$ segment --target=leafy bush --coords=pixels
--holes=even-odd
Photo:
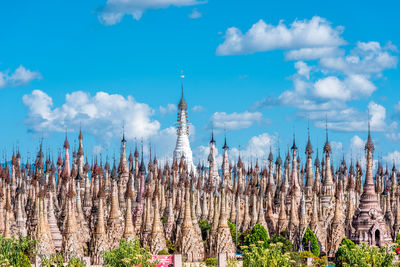
[[[218,266],[218,260],[215,258],[207,258],[205,261],[206,266]]]
[[[290,240],[281,235],[274,235],[266,242],[270,245],[271,244],[275,244],[279,242],[283,244],[282,249],[282,253],[284,253],[289,252],[293,250],[293,246]]]
[[[315,257],[319,257],[320,253],[320,249],[317,238],[316,237],[309,227],[307,227],[306,231],[302,240],[302,241],[304,248],[307,248],[309,245],[309,240],[311,245],[311,250]]]
[[[381,266],[383,267],[388,266],[392,266],[393,258],[394,260],[395,253],[391,251],[388,254],[385,247],[381,248],[378,248],[374,246],[370,246],[366,244],[356,245],[348,239],[344,239],[335,255],[335,266],[341,267],[342,266]]]
[[[74,256],[70,258],[67,264],[67,267],[84,267],[86,266],[86,262],[78,257]]]
[[[166,240],[166,244],[168,251],[169,254],[174,254],[177,249],[175,244],[170,241],[171,240]]]
[[[14,238],[4,238],[0,235],[0,260],[1,266],[20,266],[24,267],[27,266],[31,266],[30,258],[32,258],[34,254],[34,248],[37,242],[29,238],[25,238],[21,236],[17,239],[13,237]]]
[[[399,244],[400,244],[400,232],[398,235],[397,233],[396,239],[396,243]]]
[[[232,223],[229,221],[228,220],[228,225],[230,229],[230,231],[232,238],[233,241],[236,245],[236,242],[239,242],[240,234],[241,236],[240,232],[238,232],[236,228],[236,224]]]
[[[42,257],[41,260],[41,266],[46,267],[56,266],[57,267],[64,267],[63,259],[62,254],[58,253],[56,254],[54,254],[48,257]]]
[[[158,251],[157,255],[170,255],[170,253],[168,253],[168,251],[164,249],[159,251]]]
[[[260,245],[265,248],[269,245],[268,244],[267,242],[269,238],[268,236],[268,232],[266,230],[262,225],[257,223],[253,228],[250,233],[250,234],[247,235],[244,240],[244,245],[249,246],[252,244],[257,245],[255,246],[260,246]]]
[[[152,255],[149,248],[142,248],[140,245],[140,241],[137,239],[131,241],[127,241],[123,239],[120,242],[119,248],[108,251],[103,253],[103,258],[105,266],[116,266],[125,267],[136,266],[141,265],[139,266],[143,267],[157,266],[157,261],[152,261]]]
[[[249,267],[258,266],[262,267],[279,266],[284,267],[291,266],[295,262],[290,259],[290,253],[282,253],[282,248],[283,244],[278,242],[277,244],[271,244],[268,249],[261,246],[257,246],[253,244],[249,246],[242,247],[243,251],[244,251],[243,256],[243,267]]]
[[[199,226],[201,230],[202,236],[203,241],[207,239],[207,237],[208,233],[211,228],[211,224],[206,220],[203,219],[199,221]]]

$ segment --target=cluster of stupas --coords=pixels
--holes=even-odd
[[[357,243],[364,242],[380,246],[390,243],[400,231],[400,192],[396,167],[390,171],[379,163],[374,174],[372,168],[374,147],[369,131],[366,146],[366,166],[361,166],[359,162],[349,165],[344,161],[335,169],[331,163],[331,148],[327,136],[321,161],[317,152],[314,159],[310,136],[305,147],[306,160],[302,162],[295,141],[284,159],[270,152],[266,166],[245,164],[240,157],[234,165],[228,158],[228,147],[225,140],[222,166],[218,166],[216,159],[216,144],[213,137],[210,143],[210,153],[207,166],[194,166],[188,139],[189,132],[187,114],[187,105],[182,95],[178,112],[177,143],[173,162],[161,165],[154,156],[145,164],[142,151],[135,150],[133,154],[127,155],[125,138],[122,138],[122,147],[119,163],[97,162],[91,164],[84,158],[83,135],[79,133],[79,146],[70,159],[70,147],[67,137],[64,143],[65,152],[55,163],[40,149],[34,162],[22,164],[20,153],[13,154],[11,164],[2,164],[0,168],[0,234],[6,237],[30,236],[38,241],[37,248],[38,256],[48,256],[57,252],[61,252],[66,260],[72,256],[89,257],[93,264],[102,264],[102,252],[118,247],[122,238],[129,240],[136,238],[154,254],[166,249],[166,239],[176,245],[177,251],[189,261],[200,261],[208,257],[215,257],[219,253],[227,253],[228,257],[235,257],[236,249],[227,221],[235,223],[239,232],[250,230],[257,223],[263,225],[270,235],[283,233],[297,248],[308,226],[315,233],[323,252],[328,253],[336,251],[343,237],[349,238]],[[203,243],[199,221],[205,219],[212,225],[207,238]]]

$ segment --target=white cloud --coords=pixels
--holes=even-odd
[[[310,76],[310,73],[311,67],[307,65],[308,64],[302,61],[299,61],[295,63],[295,68],[297,69],[297,73],[302,76],[306,77],[308,80]]]
[[[349,55],[344,56],[328,57],[321,58],[320,62],[320,66],[328,70],[338,71],[347,74],[362,74],[381,73],[384,69],[395,68],[397,65],[397,57],[392,55],[389,51],[393,51],[388,47],[383,47],[377,42],[358,42],[356,47],[352,50],[351,50]]]
[[[20,65],[14,72],[9,74],[8,71],[4,72],[0,72],[0,89],[2,88],[9,87],[22,86],[27,84],[33,80],[37,79],[41,79],[41,75],[39,72],[26,69],[24,66]]]
[[[202,17],[202,13],[200,12],[195,8],[191,11],[193,12],[188,15],[189,17],[189,18],[193,19],[197,19]]]
[[[310,114],[310,119],[314,119],[319,120],[314,124],[318,127],[323,128],[325,127],[325,114],[328,118],[328,128],[333,130],[350,132],[355,131],[367,131],[368,121],[368,111],[361,112],[353,108],[346,108],[348,109],[336,110],[332,110],[326,113],[321,113],[317,111]],[[397,127],[397,123],[394,122],[390,123],[387,121],[386,114],[386,109],[381,105],[371,101],[368,105],[370,120],[371,131],[382,132],[391,132],[395,131]]]
[[[363,153],[363,152],[365,144],[365,140],[364,140],[357,135],[355,135],[351,138],[350,143],[350,145],[349,150],[350,148],[350,153],[357,157],[359,157],[364,154]]]
[[[397,169],[400,164],[400,152],[396,150],[392,152],[389,152],[385,157],[384,155],[383,160],[389,164],[390,166],[393,163],[395,163],[397,167]]]
[[[202,112],[206,110],[205,109],[203,106],[199,105],[195,105],[194,107],[193,105],[192,112],[196,112],[194,113],[198,112]]]
[[[197,165],[197,161],[198,162],[204,163],[207,167],[208,165],[207,161],[210,151],[210,147],[208,146],[200,145],[193,150],[194,160],[195,165]],[[216,145],[215,152],[215,156],[218,167],[220,169],[222,165],[222,155],[219,154],[219,151],[217,146]]]
[[[288,60],[313,60],[318,59],[324,57],[331,57],[339,55],[341,55],[345,52],[341,49],[336,48],[338,47],[317,47],[315,48],[303,48],[292,50],[289,51],[285,53],[285,58]]]
[[[125,15],[130,15],[136,20],[140,20],[140,19],[145,11],[151,9],[158,9],[167,8],[171,6],[181,7],[182,6],[191,6],[200,4],[205,3],[204,1],[190,0],[108,0],[105,6],[101,10],[98,17],[101,23],[108,25],[113,25],[119,23]]]
[[[252,112],[246,111],[242,113],[236,113],[236,112],[229,114],[225,112],[215,112],[210,119],[211,124],[213,128],[217,129],[235,130],[248,128],[252,126],[255,122],[260,122],[264,119],[260,112]]]
[[[255,23],[244,35],[239,28],[234,27],[228,28],[225,34],[225,41],[217,47],[217,55],[249,54],[262,51],[266,51],[278,49],[296,49],[307,48],[336,47],[346,43],[340,36],[344,28],[340,27],[332,28],[330,23],[326,19],[316,16],[309,20],[296,20],[288,27],[281,20],[277,26],[268,24],[261,20]]]
[[[103,147],[100,145],[94,145],[92,148],[92,154],[98,156],[100,155],[103,150]]]
[[[164,116],[164,115],[173,113],[177,111],[177,106],[174,104],[170,104],[172,103],[168,104],[166,107],[160,106],[159,108],[160,114]]]
[[[252,160],[259,159],[259,163],[266,163],[262,161],[266,159],[270,150],[276,142],[276,137],[271,135],[267,133],[263,133],[261,134],[250,138],[246,146],[240,150],[240,153],[242,160],[248,161]],[[239,148],[233,147],[230,151],[230,159],[236,161],[239,155]]]
[[[346,89],[344,85],[337,77],[333,76],[329,76],[329,77],[324,78],[317,81],[314,85],[314,94],[318,97],[322,99],[329,99],[340,100],[344,101],[349,100],[351,96],[350,92]]]
[[[172,153],[175,147],[176,139],[177,137],[176,132],[176,128],[172,126],[161,130],[155,135],[151,137],[151,143],[154,144],[154,153],[156,153],[159,161],[167,159],[170,164],[172,161]]]
[[[35,89],[32,93],[23,96],[23,103],[28,107],[29,111],[26,121],[28,129],[34,132],[62,132],[66,129],[71,130],[77,130],[80,125],[89,133],[97,138],[107,142],[113,138],[121,136],[122,126],[125,125],[125,133],[127,139],[142,138],[146,139],[157,134],[161,124],[158,121],[151,118],[154,112],[147,104],[136,102],[132,96],[125,97],[117,94],[110,94],[103,92],[97,92],[93,97],[88,93],[80,91],[73,92],[65,96],[65,103],[58,107],[54,108],[52,98],[42,91]]]

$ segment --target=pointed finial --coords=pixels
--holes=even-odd
[[[226,129],[224,129],[225,134],[225,138],[224,145],[222,148],[225,150],[229,149],[228,145],[227,147],[226,133]]]
[[[178,105],[178,108],[181,110],[185,110],[187,109],[187,105],[184,98],[183,89],[183,82],[184,76],[182,70],[181,73],[181,99]]]
[[[212,129],[212,137],[210,143],[215,143],[213,131],[213,127]]]

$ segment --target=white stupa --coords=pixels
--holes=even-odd
[[[189,127],[190,123],[188,122],[187,105],[183,93],[183,83],[182,85],[182,93],[180,101],[178,105],[178,116],[176,126],[177,124],[177,137],[176,146],[173,155],[173,159],[178,162],[179,162],[182,156],[183,156],[187,165],[189,172],[192,170],[195,171],[196,169],[194,163],[193,165],[193,160],[192,151],[190,147],[189,138]],[[183,78],[183,75],[180,77]]]

